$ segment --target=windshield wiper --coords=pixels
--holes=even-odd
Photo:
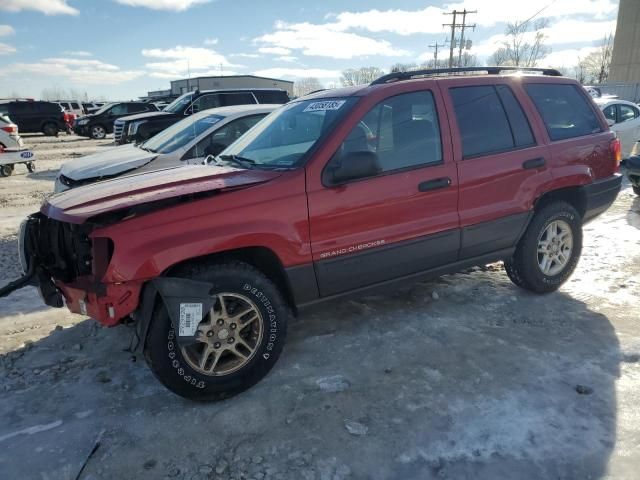
[[[136,146],[141,149],[148,152],[152,153],[156,153],[155,151],[147,147],[143,147],[142,145],[144,144],[137,144]]]
[[[220,155],[215,158],[219,158],[224,161],[235,164],[241,167],[246,169],[250,169],[257,164],[256,163],[255,160],[240,156],[236,155]]]

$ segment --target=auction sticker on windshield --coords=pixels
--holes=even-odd
[[[332,110],[337,110],[345,104],[346,100],[332,100],[330,101],[323,101],[313,102],[308,105],[303,111],[304,112],[323,111]]]

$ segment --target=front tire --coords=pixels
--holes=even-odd
[[[635,192],[635,194],[640,196],[640,186],[634,186],[632,187],[634,194]]]
[[[182,276],[213,284],[211,294],[216,299],[210,312],[205,315],[198,327],[198,342],[181,348],[176,341],[176,333],[162,300],[157,302],[145,344],[145,359],[157,379],[173,392],[188,399],[200,401],[216,401],[231,397],[253,386],[269,372],[279,357],[285,342],[287,323],[291,316],[291,311],[277,287],[260,272],[248,264],[235,262],[212,265],[207,267],[195,267]]]
[[[524,289],[539,293],[547,293],[557,290],[570,276],[577,265],[582,250],[582,221],[581,217],[574,207],[565,202],[554,202],[542,207],[534,216],[525,233],[518,244],[513,257],[505,261],[505,267],[507,274],[514,284]]]
[[[0,176],[5,177],[7,177],[11,175],[13,171],[13,165],[7,165],[9,164],[0,166]]]
[[[90,129],[90,135],[92,139],[103,139],[106,137],[107,133],[105,127],[101,125],[93,125]]]

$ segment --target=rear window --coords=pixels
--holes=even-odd
[[[600,123],[588,100],[578,89],[575,85],[565,84],[548,84],[525,84],[525,89],[533,101],[545,124],[550,139],[554,141],[588,135],[602,131]]]
[[[512,150],[525,147],[534,143],[532,132],[519,104],[508,87],[502,86],[482,85],[484,86],[458,87],[450,89],[458,126],[460,131],[463,154],[464,159]]]
[[[287,93],[283,91],[255,91],[254,93],[259,103],[264,104],[280,104],[287,103],[289,100]]]

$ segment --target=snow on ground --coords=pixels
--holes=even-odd
[[[194,404],[168,393],[152,376],[142,359],[126,352],[131,333],[127,327],[105,329],[88,319],[42,305],[34,288],[24,289],[0,302],[0,478],[78,479],[112,478],[234,479],[410,479],[447,478],[499,479],[552,478],[636,478],[640,463],[640,331],[637,324],[640,295],[640,202],[627,185],[608,213],[585,227],[584,253],[574,277],[558,292],[541,297],[519,290],[509,282],[500,264],[470,270],[381,295],[333,302],[302,313],[290,328],[287,347],[271,375],[242,395],[217,404]],[[23,216],[37,209],[40,199],[52,190],[54,173],[64,161],[108,146],[109,140],[99,142],[64,135],[56,139],[36,137],[26,139],[38,155],[38,173],[28,174],[19,167],[11,178],[0,178],[0,284],[17,277],[16,230]]]

